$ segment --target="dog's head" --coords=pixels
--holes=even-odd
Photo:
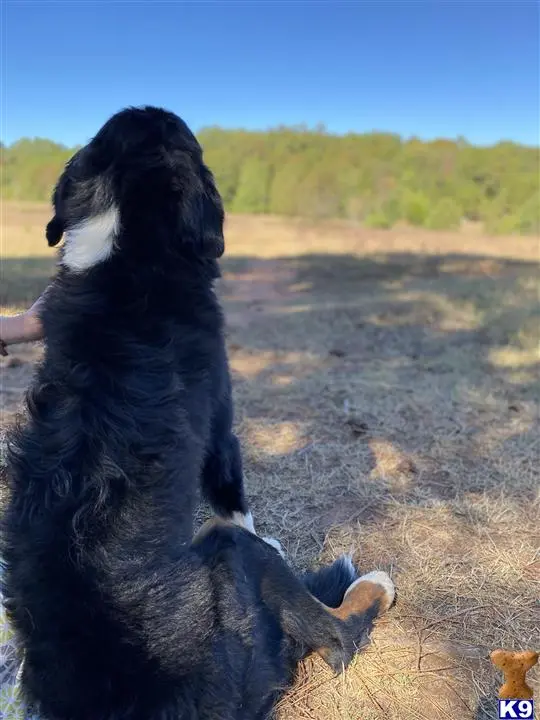
[[[181,256],[216,259],[224,252],[223,226],[224,214],[222,202],[211,173],[204,163],[200,145],[186,124],[174,114],[159,108],[144,107],[123,109],[107,121],[90,143],[77,152],[66,165],[53,194],[54,216],[47,225],[46,236],[50,246],[57,245],[64,234],[63,264],[75,271],[84,271],[118,253],[144,261],[168,261]]]

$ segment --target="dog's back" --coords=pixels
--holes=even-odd
[[[55,316],[54,302],[65,308],[69,303],[69,293],[59,287],[52,290],[44,321],[54,326],[59,342],[50,346],[28,397],[29,422],[12,437],[12,495],[5,519],[6,593],[16,629],[26,650],[24,685],[31,698],[54,699],[45,710],[45,717],[73,718],[74,698],[81,718],[94,719],[119,706],[118,718],[129,717],[130,701],[137,710],[133,718],[151,718],[154,707],[166,707],[167,683],[157,689],[147,680],[163,672],[163,651],[152,651],[162,629],[173,656],[195,665],[205,636],[209,587],[197,558],[186,551],[192,535],[193,516],[208,420],[196,407],[210,402],[210,367],[202,379],[190,377],[190,365],[183,365],[172,345],[156,353],[142,345],[134,359],[123,345],[121,326],[115,341],[118,354],[110,366],[84,361],[84,347],[75,360],[62,358],[61,319]],[[110,318],[95,318],[101,327],[88,332],[89,342],[104,342],[113,325]],[[171,574],[177,582],[172,592]]]
[[[199,483],[215,418],[231,401],[220,310],[212,286],[218,272],[215,260],[223,250],[221,202],[194,137],[180,119],[164,111],[151,109],[120,112],[68,165],[55,190],[55,217],[46,230],[51,245],[65,235],[58,274],[48,294],[42,316],[47,344],[44,360],[28,393],[26,421],[10,438],[11,499],[4,521],[5,598],[25,653],[24,687],[31,699],[51,698],[46,717],[71,717],[74,697],[92,720],[114,707],[118,697],[126,713],[130,702],[141,708],[141,719],[155,700],[150,685],[141,686],[140,679],[178,670],[178,662],[195,666],[205,638],[207,582],[196,556],[188,552]],[[170,589],[173,574],[178,586]],[[160,651],[160,640],[170,650]]]

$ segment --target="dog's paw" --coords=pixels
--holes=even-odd
[[[281,556],[285,559],[285,554],[281,544],[277,539],[269,537],[263,537],[262,540],[275,549],[279,552]]]

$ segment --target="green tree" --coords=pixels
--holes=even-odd
[[[540,235],[540,196],[535,192],[521,207],[519,213],[519,231],[523,234],[533,234]]]
[[[254,157],[248,159],[242,167],[240,173],[238,185],[231,207],[232,212],[258,214],[268,212],[268,204],[271,175],[271,168],[266,162],[258,158]]]
[[[503,141],[490,147],[475,147],[462,138],[425,142],[415,138],[405,140],[390,133],[352,133],[342,136],[330,135],[322,125],[311,129],[303,125],[294,127],[277,127],[264,133],[209,127],[199,133],[205,160],[213,172],[227,210],[256,213],[269,212],[285,215],[303,215],[315,218],[342,217],[373,226],[389,227],[399,221],[436,228],[457,227],[460,218],[483,222],[488,232],[539,233],[538,205],[540,149]],[[55,182],[64,164],[75,150],[41,138],[23,138],[15,143],[0,147],[1,197],[19,200],[49,200]]]
[[[331,172],[321,165],[320,167],[314,166],[308,174],[303,177],[296,192],[298,199],[297,209],[299,214],[305,217],[318,218],[331,218],[340,216],[340,199],[338,189],[338,182]]]
[[[401,215],[409,224],[416,226],[421,226],[425,223],[429,210],[429,200],[424,193],[417,191],[404,190],[401,200]]]
[[[372,228],[390,228],[392,225],[392,223],[382,210],[374,210],[367,215],[364,221],[364,226]]]
[[[445,197],[436,202],[428,214],[424,225],[428,228],[437,230],[456,229],[459,227],[462,217],[462,210],[456,200],[449,197]]]
[[[270,212],[276,214],[293,216],[299,214],[299,206],[297,193],[299,185],[304,175],[304,170],[301,163],[298,159],[293,159],[277,168],[272,180],[270,192],[269,205]]]
[[[507,214],[500,216],[489,217],[485,224],[485,229],[488,234],[497,235],[507,235],[518,234],[519,230],[519,216],[516,214]]]

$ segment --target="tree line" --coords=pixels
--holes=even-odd
[[[278,128],[263,132],[224,129],[213,127],[202,130],[198,136],[205,152],[205,160],[214,173],[227,210],[234,213],[272,214],[313,218],[343,218],[372,227],[390,227],[400,221],[433,229],[455,229],[465,220],[482,222],[487,232],[497,234],[540,233],[539,184],[539,149],[505,141],[489,147],[474,146],[463,139],[427,141],[386,133],[331,135],[322,127],[311,129],[301,126]],[[49,199],[53,185],[63,165],[77,148],[68,148],[48,140],[25,138],[1,149],[1,196],[7,199],[43,201]]]

